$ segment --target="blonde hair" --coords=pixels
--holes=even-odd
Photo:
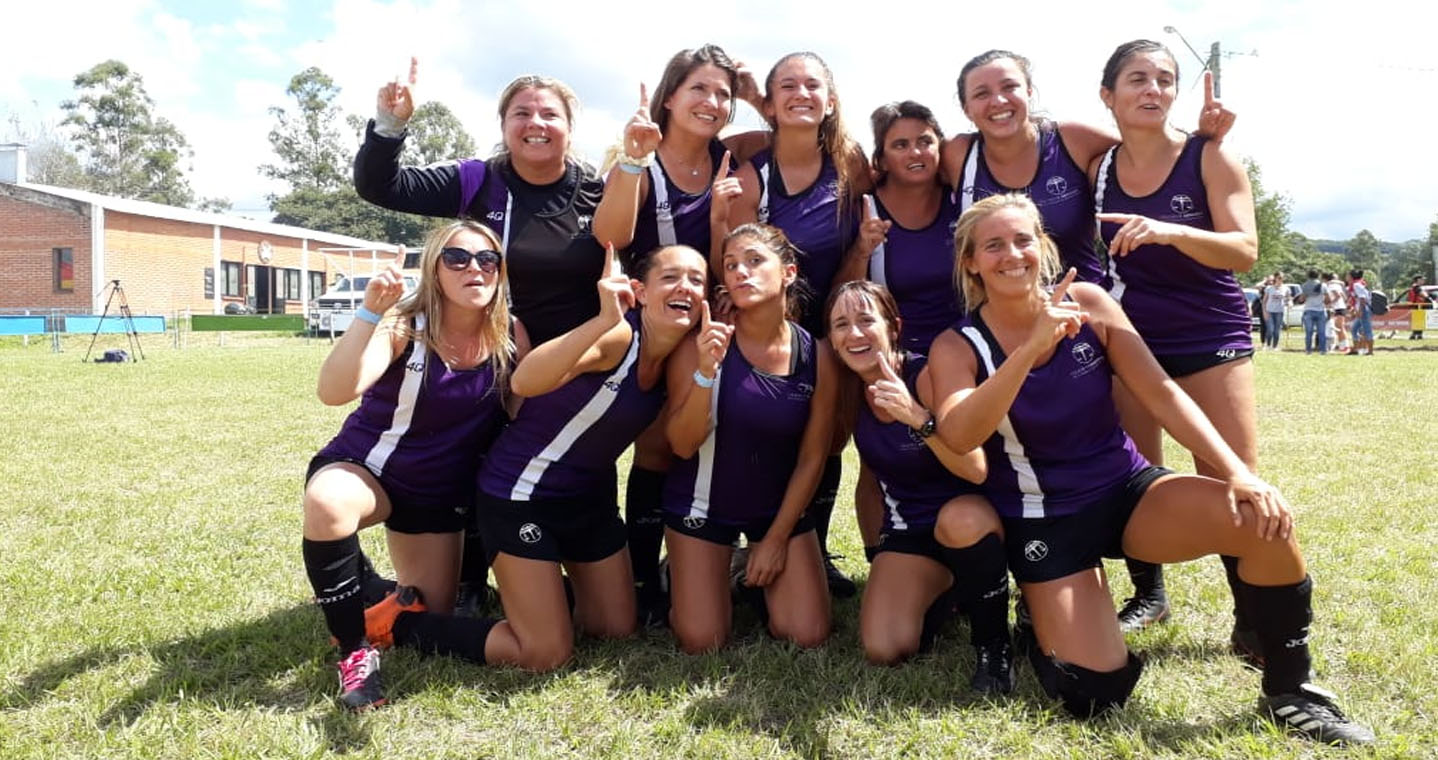
[[[537,75],[523,75],[510,82],[500,94],[497,111],[502,125],[508,108],[515,97],[525,90],[549,90],[559,97],[564,109],[566,121],[572,129],[581,104],[574,90],[562,81],[552,77]],[[501,137],[501,141],[494,149],[493,158],[508,161],[510,154],[510,150]],[[575,150],[573,140],[568,139],[565,151],[566,158],[572,161],[582,163]]]
[[[1045,231],[1041,216],[1032,200],[1025,194],[1014,192],[989,196],[976,202],[960,216],[955,229],[955,249],[954,286],[964,300],[966,311],[976,311],[988,298],[980,276],[968,272],[968,265],[979,242],[976,235],[976,227],[982,221],[997,212],[1007,209],[1016,209],[1023,213],[1032,221],[1040,252],[1039,261],[1040,284],[1045,285],[1053,283],[1060,273],[1060,259],[1057,247]]]
[[[402,330],[407,338],[421,342],[433,350],[440,345],[444,297],[438,278],[441,252],[458,232],[469,231],[485,237],[501,255],[494,294],[487,308],[487,318],[480,323],[478,333],[488,349],[496,378],[496,386],[503,389],[508,384],[503,381],[513,361],[515,348],[508,302],[507,274],[500,237],[486,225],[470,220],[457,220],[433,230],[426,238],[421,257],[421,273],[418,287],[395,307],[399,320],[398,329]],[[424,326],[417,331],[414,326],[414,317],[424,315]]]

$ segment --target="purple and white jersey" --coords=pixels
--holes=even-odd
[[[1172,246],[1151,244],[1138,247],[1123,257],[1110,257],[1111,292],[1156,357],[1252,349],[1250,316],[1242,290],[1232,271],[1212,268],[1201,263]],[[1117,146],[1106,154],[1098,170],[1095,191],[1098,212],[1139,214],[1156,220],[1213,230],[1213,224],[1201,171],[1202,151],[1207,138],[1190,136],[1170,174],[1155,192],[1140,198],[1131,197],[1120,187],[1114,162]],[[1104,222],[1099,229],[1107,245],[1121,225]]]
[[[901,340],[903,349],[918,354],[926,354],[934,338],[958,319],[963,313],[962,300],[953,283],[954,261],[954,232],[960,212],[950,193],[943,193],[940,209],[935,219],[926,228],[910,230],[893,222],[885,239],[870,255],[868,279],[886,286],[895,298],[903,324]],[[875,207],[880,218],[892,221],[892,216],[875,194]]]
[[[360,460],[396,500],[415,504],[467,506],[473,503],[475,474],[481,459],[506,418],[496,386],[492,362],[487,361],[474,369],[452,370],[420,342],[411,340],[397,359],[363,395],[358,407],[346,419],[339,433],[320,451],[320,456]]]
[[[666,396],[662,381],[647,391],[639,387],[639,359],[642,337],[638,310],[625,315],[633,331],[629,347],[618,365],[611,370],[581,374],[551,392],[524,400],[516,417],[494,443],[479,472],[479,487],[488,495],[513,502],[612,494],[616,483],[615,460],[658,415]]]
[[[1045,119],[1037,124],[1039,132],[1039,159],[1035,174],[1026,187],[1008,188],[992,176],[984,157],[982,134],[973,133],[965,162],[959,196],[961,213],[976,201],[992,195],[1013,192],[1023,193],[1031,198],[1038,209],[1047,232],[1058,247],[1064,268],[1075,267],[1077,280],[1108,287],[1108,277],[1094,245],[1096,235],[1093,204],[1085,168],[1078,166],[1067,151],[1056,124]]]
[[[711,185],[726,151],[724,145],[716,139],[710,141],[708,148],[714,172],[700,194],[688,194],[673,184],[657,156],[649,167],[650,192],[638,208],[633,239],[627,249],[633,257],[644,256],[660,247],[678,244],[692,247],[707,259],[710,248],[710,233]],[[730,170],[736,166],[731,158]]]
[[[663,494],[663,509],[688,520],[715,522],[724,525],[743,525],[775,517],[797,462],[799,448],[808,420],[817,377],[816,342],[801,326],[790,323],[792,335],[790,374],[780,376],[758,370],[747,361],[736,342],[731,345],[719,369],[711,396],[711,432],[693,457],[677,459],[666,477]]]
[[[855,209],[843,209],[841,217],[837,170],[826,154],[819,177],[807,188],[791,195],[787,191],[771,149],[764,149],[749,159],[759,176],[760,196],[758,207],[758,221],[781,229],[800,251],[798,269],[813,296],[806,305],[800,322],[811,334],[821,336],[827,331],[821,310],[829,295],[845,254],[858,235]]]
[[[931,530],[943,505],[952,498],[967,493],[981,493],[981,488],[951,473],[913,429],[899,421],[881,422],[867,403],[860,403],[854,431],[854,441],[862,461],[875,475],[879,482],[885,506],[883,524],[883,532],[903,532],[920,529]],[[917,399],[916,379],[927,362],[925,357],[911,353],[906,355],[901,374],[911,394]]]
[[[1082,512],[1147,466],[1146,461],[1120,426],[1112,395],[1112,371],[1102,344],[1090,326],[1084,325],[1075,337],[1061,339],[1049,361],[1030,370],[1012,405],[984,446],[989,471],[983,488],[999,515],[1009,518],[1046,518]],[[976,310],[954,327],[970,344],[977,359],[977,383],[994,374],[1007,357]]]

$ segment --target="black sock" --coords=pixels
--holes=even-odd
[[[392,630],[396,645],[413,648],[422,653],[455,656],[479,664],[485,664],[485,646],[489,633],[499,621],[492,618],[457,617],[426,612],[401,612],[396,618]]]
[[[835,454],[827,457],[821,477],[812,499],[807,508],[807,514],[813,520],[822,555],[829,556],[827,540],[829,530],[829,525],[842,475],[842,455]]]
[[[662,495],[666,473],[636,467],[630,469],[626,486],[625,517],[628,546],[633,576],[636,583],[648,589],[659,589],[658,565],[663,538]]]
[[[360,558],[360,572],[363,602],[366,607],[376,604],[383,600],[397,585],[395,580],[383,576],[375,569],[367,555],[361,549]]]
[[[1239,580],[1244,587],[1241,598],[1247,602],[1249,618],[1253,623],[1264,653],[1263,690],[1268,695],[1294,692],[1308,680],[1311,664],[1308,640],[1312,616],[1311,603],[1312,583],[1311,578],[1306,577],[1301,583],[1278,586],[1256,586]]]
[[[1129,574],[1135,589],[1135,597],[1139,599],[1152,599],[1165,597],[1165,590],[1163,572],[1163,565],[1151,563],[1125,556],[1125,561]]]
[[[325,618],[328,630],[338,641],[342,654],[347,654],[361,647],[365,641],[364,610],[361,571],[361,551],[358,535],[352,534],[345,538],[329,541],[302,539],[302,553],[306,571],[318,604]]]
[[[872,564],[879,551],[879,545],[872,545],[870,546],[865,546],[863,550],[865,558],[870,564]]]
[[[489,562],[479,530],[473,519],[473,513],[464,533],[462,556],[459,580],[461,584],[471,584],[477,589],[488,584]]]
[[[1225,570],[1227,581],[1234,598],[1234,628],[1241,631],[1252,630],[1254,626],[1248,614],[1248,605],[1240,599],[1246,585],[1239,579],[1237,571],[1238,558],[1226,555],[1219,555]]]
[[[919,646],[919,653],[926,653],[930,651],[938,634],[953,616],[955,592],[952,586],[939,595],[926,611],[923,618]]]
[[[942,554],[945,564],[953,574],[955,599],[968,614],[971,622],[971,641],[975,646],[985,645],[1008,637],[1007,623],[1009,596],[1009,583],[1006,554],[1002,540],[996,533],[989,533],[973,545],[961,548],[943,547]]]

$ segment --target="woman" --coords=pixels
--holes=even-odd
[[[1109,275],[1093,243],[1095,237],[1094,208],[1085,171],[1094,159],[1117,143],[1120,137],[1110,130],[1070,121],[1056,122],[1031,113],[1034,92],[1030,61],[1021,55],[1003,50],[990,50],[966,62],[956,80],[960,104],[978,132],[953,138],[943,148],[943,172],[955,189],[960,211],[982,198],[995,193],[1021,192],[1032,197],[1057,245],[1065,266],[1076,269],[1079,280],[1109,286]],[[1129,562],[1135,593],[1120,612],[1127,630],[1134,630],[1167,616],[1169,610],[1160,568]],[[1221,140],[1232,125],[1235,116],[1214,99],[1210,78],[1205,77],[1205,103],[1199,117],[1199,130]],[[1146,456],[1161,457],[1161,450],[1142,448]]]
[[[1081,718],[1124,704],[1143,666],[1125,647],[1099,558],[1121,554],[1156,563],[1183,561],[1218,552],[1236,557],[1241,592],[1234,601],[1246,608],[1266,652],[1260,710],[1278,725],[1326,743],[1369,743],[1373,733],[1343,716],[1332,696],[1308,683],[1312,583],[1292,531],[1292,512],[1277,490],[1260,480],[1223,439],[1192,400],[1164,372],[1119,306],[1097,286],[1075,282],[1072,268],[1050,296],[1043,287],[1060,262],[1032,201],[1015,193],[981,200],[962,216],[956,234],[956,272],[970,312],[964,321],[935,341],[931,363],[938,437],[953,451],[984,445],[989,468],[984,490],[1002,519],[1010,565],[1032,614],[1037,644],[1028,651],[1042,688]],[[1211,465],[1217,476],[1181,475],[1149,465],[1120,426],[1111,388],[1113,372],[1180,444]]]
[[[1349,349],[1346,327],[1347,307],[1347,296],[1344,288],[1336,273],[1329,272],[1324,274],[1322,278],[1326,294],[1326,299],[1331,310],[1333,329],[1336,337],[1333,343],[1334,348],[1337,353],[1346,353]]]
[[[328,627],[340,646],[341,704],[354,710],[383,704],[377,645],[366,638],[365,611],[359,592],[360,558],[358,530],[384,522],[399,583],[419,590],[437,612],[449,612],[455,597],[465,513],[473,509],[474,470],[503,418],[499,389],[524,332],[511,333],[500,240],[488,227],[461,220],[431,233],[423,251],[421,281],[415,293],[401,301],[404,285],[397,268],[391,267],[370,279],[362,307],[319,371],[318,395],[325,404],[338,405],[361,399],[339,432],[309,463],[304,496],[303,554],[307,573]]]
[[[376,118],[371,121],[355,159],[355,189],[362,198],[386,209],[435,216],[483,220],[502,234],[515,315],[523,319],[533,342],[543,343],[581,324],[600,310],[592,284],[600,277],[604,251],[589,229],[604,187],[591,168],[573,157],[570,135],[579,100],[565,83],[548,77],[524,76],[512,81],[500,95],[498,110],[503,140],[497,153],[488,160],[467,159],[424,167],[401,167],[399,161],[406,135],[405,126],[414,112],[417,63],[412,59],[407,84],[391,82],[378,89]],[[473,607],[486,588],[485,551],[467,551],[462,580],[463,608]],[[474,542],[478,537],[472,525],[465,540]]]
[[[652,101],[641,84],[640,109],[626,126],[621,151],[606,181],[606,191],[593,220],[597,239],[627,252],[627,260],[646,256],[661,246],[686,245],[707,257],[710,245],[711,186],[719,174],[732,168],[729,152],[717,135],[733,118],[734,99],[742,84],[739,66],[718,46],[708,45],[676,53],[666,67]],[[667,617],[667,601],[662,593],[658,565],[663,532],[660,502],[664,478],[672,456],[661,424],[655,424],[637,439],[632,466],[627,478],[625,512],[629,549],[642,621],[661,624]]]
[[[933,397],[926,357],[899,349],[901,320],[897,304],[884,286],[866,281],[852,281],[836,287],[828,308],[831,344],[848,372],[841,372],[843,417],[853,417],[854,441],[865,467],[876,474],[886,510],[860,612],[860,636],[867,659],[876,664],[893,664],[927,646],[955,604],[969,613],[976,664],[970,686],[982,693],[1010,693],[1014,686],[1013,660],[1007,626],[1008,576],[1000,522],[978,487],[985,475],[983,451],[974,449],[961,456],[946,448],[934,435]]]
[[[1251,326],[1246,301],[1233,272],[1251,270],[1258,254],[1252,190],[1240,162],[1214,141],[1180,132],[1168,125],[1168,112],[1177,94],[1178,69],[1172,55],[1158,43],[1139,40],[1118,47],[1105,65],[1100,93],[1118,125],[1123,142],[1094,161],[1090,169],[1102,235],[1111,256],[1112,293],[1163,368],[1198,405],[1249,469],[1257,470],[1256,418]],[[1119,401],[1124,427],[1149,462],[1162,463],[1161,431],[1154,418],[1120,386]],[[1167,614],[1168,607],[1161,580],[1137,587],[1130,619],[1135,626]],[[1236,607],[1232,646],[1236,654],[1254,661],[1262,658],[1242,604]],[[1225,570],[1235,592],[1235,559],[1224,557]],[[1212,465],[1199,458],[1194,461],[1199,474],[1216,475]],[[1270,340],[1277,344],[1277,330],[1269,329]]]
[[[871,187],[862,150],[844,129],[839,98],[829,66],[814,52],[797,52],[782,57],[766,76],[762,111],[773,132],[773,147],[759,151],[740,167],[737,177],[723,177],[714,185],[714,237],[721,240],[727,231],[755,221],[777,227],[799,249],[798,273],[814,292],[812,300],[800,306],[798,321],[810,334],[821,338],[826,323],[821,311],[832,287],[841,281],[840,270],[855,241],[859,221],[858,198]],[[842,473],[841,442],[837,440],[809,512],[815,523],[831,590],[839,597],[853,596],[858,588],[832,564],[827,541],[830,518]],[[711,265],[718,271],[720,248],[711,247]]]
[[[1264,317],[1267,328],[1264,334],[1265,347],[1269,350],[1279,350],[1279,340],[1284,327],[1284,317],[1291,300],[1282,272],[1275,271],[1272,275],[1269,284],[1263,289]]]
[[[705,301],[696,341],[683,343],[668,367],[667,436],[679,460],[667,475],[664,492],[666,538],[671,574],[671,626],[682,650],[693,654],[721,647],[731,630],[730,563],[734,540],[743,532],[751,543],[743,575],[746,586],[763,590],[770,634],[808,648],[822,644],[830,629],[830,606],[819,545],[806,509],[817,485],[834,432],[834,369],[832,355],[807,331],[790,320],[798,274],[799,252],[780,230],[752,223],[733,230],[723,243],[719,270],[735,311],[733,325],[712,321]]]

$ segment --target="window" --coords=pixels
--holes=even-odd
[[[222,261],[221,266],[222,277],[221,290],[222,295],[228,297],[237,297],[241,296],[240,279],[240,264],[236,262]]]
[[[68,247],[53,249],[53,277],[54,291],[58,293],[74,293],[74,276],[73,249]]]
[[[301,274],[300,270],[294,269],[286,269],[281,271],[281,282],[279,283],[282,296],[285,300],[299,301],[301,298],[300,286],[301,282]]]
[[[309,294],[311,298],[315,298],[323,294],[325,290],[325,276],[323,271],[309,271]]]

